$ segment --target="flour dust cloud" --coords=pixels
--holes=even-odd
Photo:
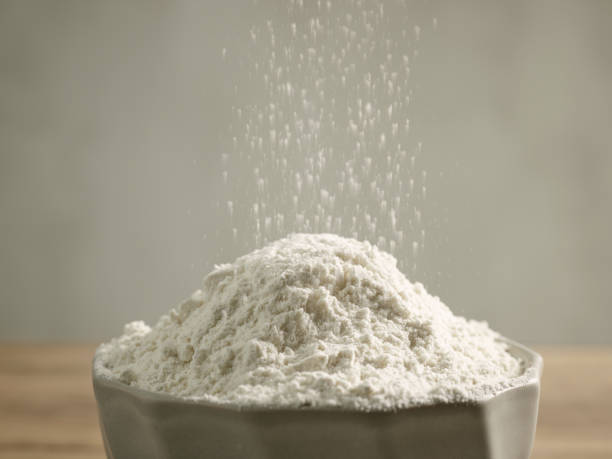
[[[235,86],[237,104],[232,109],[232,122],[228,136],[228,151],[222,155],[223,198],[218,201],[226,214],[235,243],[240,250],[251,250],[292,232],[333,233],[368,241],[397,256],[401,269],[414,271],[425,244],[425,227],[421,207],[427,193],[427,172],[420,166],[424,148],[411,121],[413,101],[419,94],[413,84],[413,71],[419,60],[419,43],[436,25],[431,19],[426,25],[417,24],[406,1],[377,2],[356,0],[307,2],[295,0],[272,7],[266,4],[266,10],[278,10],[273,17],[254,20],[249,30],[242,86]],[[224,61],[234,58],[232,49],[223,48],[220,52]]]

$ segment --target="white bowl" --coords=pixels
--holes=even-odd
[[[507,340],[509,351],[525,363],[524,383],[496,395],[488,400],[474,403],[439,404],[387,411],[362,411],[335,409],[303,408],[297,409],[245,408],[188,400],[134,388],[96,373],[94,362],[93,383],[98,406],[101,428],[107,456],[113,459],[176,459],[205,458],[228,459],[326,459],[473,458],[516,459],[528,458],[532,447],[537,417],[542,359],[538,354],[517,343]]]

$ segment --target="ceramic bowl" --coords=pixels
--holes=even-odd
[[[508,340],[509,352],[521,358],[525,364],[525,382],[485,401],[467,404],[440,404],[387,411],[370,412],[311,408],[295,409],[245,408],[185,400],[162,394],[137,389],[97,374],[94,363],[93,384],[98,406],[101,429],[107,457],[114,459],[176,459],[205,458],[228,459],[330,459],[471,458],[520,459],[529,457],[534,437],[537,416],[542,360],[538,354],[517,343]]]

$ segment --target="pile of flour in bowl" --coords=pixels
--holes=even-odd
[[[396,259],[371,244],[330,234],[293,234],[237,259],[234,263],[217,266],[204,280],[202,288],[151,327],[142,322],[127,323],[123,335],[99,347],[96,357],[96,372],[135,387],[181,397],[244,406],[336,406],[369,410],[389,409],[440,402],[461,402],[482,400],[518,383],[522,372],[522,362],[507,352],[507,347],[486,324],[457,317],[437,298],[427,293],[421,284],[410,282],[396,267]]]

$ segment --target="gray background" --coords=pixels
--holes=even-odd
[[[162,2],[0,1],[0,340],[102,340],[119,333],[125,321],[142,318],[150,322],[196,288],[213,263],[229,261],[239,254],[215,205],[221,198],[220,163],[232,102],[227,72],[240,76],[237,60],[221,65],[220,49],[240,49],[250,22],[268,17],[282,20],[284,9],[278,4]],[[425,27],[415,79],[418,89],[416,124],[425,147],[424,166],[431,177],[423,209],[428,242],[415,275],[458,313],[485,320],[506,335],[530,343],[612,343],[612,312],[609,289],[612,278],[612,133],[612,1],[414,2],[410,11]],[[434,16],[438,22],[437,32],[430,25]]]

